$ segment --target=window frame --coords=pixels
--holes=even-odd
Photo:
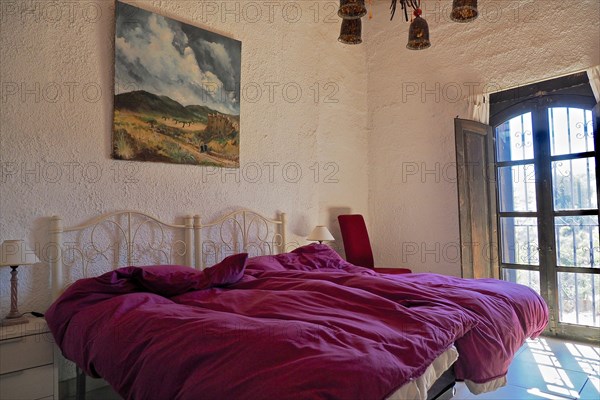
[[[594,151],[556,155],[551,155],[548,109],[558,107],[578,108],[592,110],[600,108],[592,95],[577,93],[562,93],[559,89],[551,93],[527,89],[528,95],[521,99],[511,99],[508,106],[504,105],[501,110],[490,116],[490,123],[492,130],[494,171],[496,178],[496,225],[501,228],[501,217],[532,217],[537,219],[539,260],[538,265],[518,264],[505,263],[503,259],[503,233],[498,229],[496,238],[498,245],[497,251],[499,274],[503,280],[506,271],[535,271],[539,273],[540,291],[548,304],[550,313],[550,322],[546,332],[554,335],[585,340],[596,340],[600,332],[600,328],[573,324],[561,321],[559,298],[560,290],[558,286],[560,272],[600,275],[600,268],[560,266],[557,251],[555,218],[562,216],[596,216],[600,220],[598,208],[592,209],[566,210],[554,211],[552,163],[556,161],[573,160],[591,158],[595,158],[596,186],[597,198],[600,202],[600,191],[598,179],[600,175],[598,126],[600,119],[593,110],[594,138]],[[533,163],[535,170],[536,211],[501,211],[502,190],[499,179],[499,168],[520,165],[528,165]],[[532,112],[532,131],[533,159],[498,162],[497,128],[505,122],[528,112]],[[507,94],[502,94],[498,97],[507,103]],[[573,92],[573,87],[566,90]],[[586,90],[576,89],[582,93]]]

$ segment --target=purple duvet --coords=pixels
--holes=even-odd
[[[126,399],[383,399],[409,381],[420,376],[431,362],[454,343],[460,353],[455,369],[457,378],[483,383],[505,375],[515,352],[527,337],[539,336],[547,322],[547,309],[542,299],[527,287],[492,279],[468,280],[431,274],[381,275],[347,263],[326,245],[310,245],[282,255],[246,259],[246,255],[237,255],[204,272],[177,266],[127,267],[93,278],[81,280],[70,286],[45,314],[48,324],[65,357],[75,362],[89,375],[103,377]]]

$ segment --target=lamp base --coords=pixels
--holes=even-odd
[[[11,318],[5,318],[0,322],[0,326],[10,326],[14,325],[25,324],[29,322],[29,319],[25,317],[19,316],[21,317]]]

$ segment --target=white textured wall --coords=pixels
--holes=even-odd
[[[375,252],[381,264],[410,266],[417,271],[460,275],[460,263],[458,258],[459,228],[455,166],[453,117],[468,118],[466,102],[461,99],[469,93],[469,87],[507,88],[582,70],[600,63],[600,2],[593,0],[570,2],[554,0],[479,0],[480,18],[469,24],[454,23],[447,18],[451,1],[424,1],[424,16],[429,23],[432,47],[423,51],[412,51],[405,49],[409,24],[397,17],[391,23],[388,19],[387,1],[376,2],[375,18],[367,24],[366,40],[368,69],[369,137],[369,181],[370,231]]]
[[[200,213],[208,220],[231,208],[248,207],[272,216],[280,210],[288,213],[291,239],[301,240],[316,223],[327,223],[332,208],[339,207],[367,211],[366,62],[366,48],[338,44],[339,21],[331,17],[336,2],[168,1],[129,2],[194,25],[220,32],[242,41],[242,89],[247,91],[241,102],[241,167],[240,171],[155,163],[129,163],[109,159],[112,116],[114,1],[2,1],[0,35],[0,78],[2,85],[0,139],[0,240],[23,238],[32,246],[42,241],[47,229],[47,215],[64,215],[67,226],[101,213],[121,209],[142,210],[170,222],[187,213]],[[20,268],[20,311],[44,310],[50,301],[48,286],[49,273],[45,264]],[[0,316],[9,310],[9,275],[8,267],[0,269]],[[257,183],[244,180],[246,172],[252,181],[257,163],[264,173]],[[303,90],[299,99],[293,103],[294,87]],[[333,164],[337,172],[325,182]],[[268,163],[272,163],[274,174],[271,181]],[[290,87],[287,97],[282,88]],[[295,175],[298,166],[303,175]],[[271,97],[269,87],[275,87]]]
[[[336,42],[340,22],[331,15],[337,2],[262,2],[143,1],[136,4],[177,19],[226,34],[242,41],[242,88],[262,87],[262,96],[255,102],[242,101],[241,178],[238,183],[236,172],[191,166],[113,161],[109,158],[113,83],[113,1],[0,1],[0,78],[2,90],[0,103],[0,240],[22,238],[32,245],[41,240],[47,229],[45,217],[54,214],[66,216],[66,223],[75,223],[102,212],[127,208],[143,210],[170,221],[186,213],[200,213],[209,219],[232,207],[250,207],[271,215],[280,210],[289,213],[292,237],[300,239],[317,223],[328,223],[336,235],[335,213],[352,211],[366,213],[378,264],[413,266],[414,270],[460,274],[456,248],[459,239],[454,160],[453,117],[466,117],[466,103],[455,99],[467,94],[469,85],[509,87],[585,69],[600,62],[599,3],[595,0],[566,3],[555,0],[503,1],[480,0],[481,18],[471,25],[452,24],[447,17],[450,0],[425,1],[425,16],[429,22],[434,47],[418,53],[405,49],[408,23],[388,20],[388,0],[375,0],[375,19],[364,22],[364,45],[347,47]],[[44,309],[49,301],[47,268],[41,264],[20,269],[20,310]],[[8,268],[0,268],[0,316],[8,312]],[[251,163],[265,164],[263,178],[257,183],[244,182],[243,171]],[[281,90],[284,84],[301,86],[302,96],[297,103],[287,102]],[[283,166],[291,161],[299,164],[303,176],[295,183],[283,174]],[[267,162],[278,162],[272,183],[268,176]],[[271,98],[267,89],[272,83],[279,85]],[[303,16],[293,13],[300,4]],[[416,254],[401,253],[404,246]]]

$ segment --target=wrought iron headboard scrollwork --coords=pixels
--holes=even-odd
[[[210,223],[203,224],[199,216],[194,216],[195,245],[195,265],[201,269],[216,264],[229,255],[246,252],[251,256],[275,254],[285,252],[286,246],[286,213],[280,213],[277,219],[268,218],[251,210],[241,209],[230,213]]]
[[[194,229],[192,216],[185,216],[183,225],[169,224],[147,214],[135,211],[119,211],[100,216],[82,224],[70,227],[63,227],[61,217],[51,216],[49,238],[49,243],[52,254],[48,258],[52,273],[52,290],[53,298],[57,298],[67,285],[78,279],[97,275],[119,267],[134,265],[173,264],[181,264],[193,267],[193,239]]]
[[[119,211],[102,215],[80,225],[64,227],[61,218],[57,216],[51,217],[50,224],[47,256],[52,275],[52,295],[55,300],[67,285],[78,279],[95,276],[123,266],[169,264],[185,265],[201,269],[219,262],[228,255],[247,251],[251,255],[277,254],[286,251],[286,216],[282,212],[277,219],[271,219],[250,210],[242,209],[231,213],[211,223],[202,224],[200,216],[185,216],[181,225],[167,223],[145,213],[134,211]]]

